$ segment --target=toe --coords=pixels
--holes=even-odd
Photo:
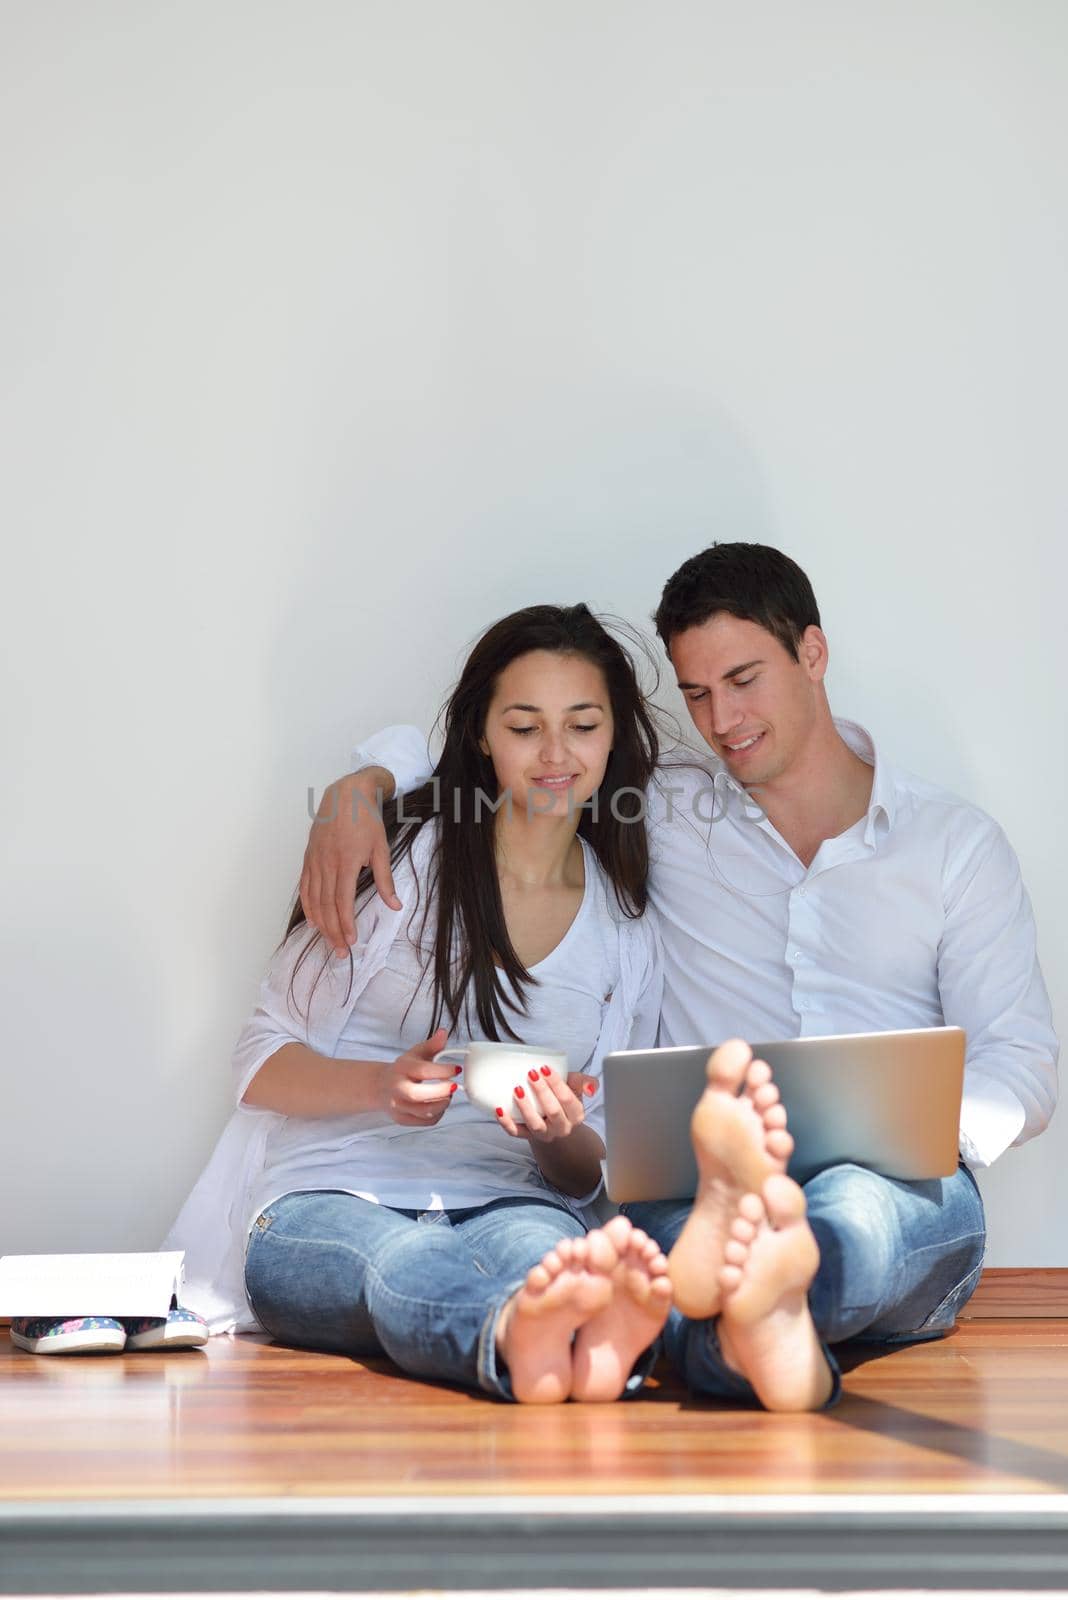
[[[750,1244],[755,1235],[756,1225],[741,1214],[737,1214],[731,1221],[729,1235],[744,1244]]]
[[[788,1131],[771,1129],[766,1132],[765,1141],[765,1147],[768,1154],[776,1160],[788,1161],[793,1153],[794,1147],[794,1140]]]
[[[648,1297],[650,1280],[647,1272],[642,1268],[632,1266],[628,1268],[625,1277],[625,1289],[628,1296],[638,1305],[643,1305]]]
[[[612,1238],[607,1229],[598,1229],[590,1232],[585,1239],[585,1258],[587,1265],[595,1271],[607,1274],[613,1271],[619,1263],[621,1253],[616,1248]]]
[[[733,1292],[741,1283],[743,1279],[742,1267],[726,1264],[719,1271],[719,1285],[727,1293]]]
[[[608,1220],[601,1231],[611,1242],[616,1251],[621,1254],[628,1248],[628,1244],[635,1238],[637,1230],[634,1229],[628,1218],[620,1214]]]
[[[804,1193],[798,1184],[784,1174],[773,1174],[764,1183],[764,1197],[768,1218],[774,1228],[787,1226],[804,1218],[807,1210]]]
[[[764,1202],[760,1195],[752,1193],[743,1194],[738,1203],[737,1214],[747,1221],[755,1226],[764,1221],[766,1215]]]
[[[772,1078],[772,1072],[768,1063],[761,1059],[756,1059],[751,1062],[746,1072],[745,1081],[747,1089],[754,1094],[768,1085]]]
[[[741,1039],[732,1039],[721,1044],[710,1056],[706,1068],[709,1085],[714,1088],[723,1089],[735,1094],[742,1084],[746,1070],[752,1059],[750,1047]]]
[[[749,1248],[747,1244],[732,1238],[726,1241],[723,1251],[725,1263],[740,1267],[744,1266],[749,1254]]]
[[[643,1274],[647,1274],[647,1249],[640,1249],[632,1242],[626,1253],[626,1263],[629,1270],[639,1271]]]

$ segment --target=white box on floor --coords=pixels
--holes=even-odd
[[[62,1317],[67,1316],[166,1317],[173,1296],[181,1297],[184,1251],[31,1255],[7,1255],[0,1258],[0,1317]]]

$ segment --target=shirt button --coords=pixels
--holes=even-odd
[[[794,950],[793,955],[793,960],[798,961],[802,959],[802,952]]]

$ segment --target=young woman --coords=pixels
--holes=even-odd
[[[210,1316],[214,1330],[261,1326],[282,1342],[347,1353],[385,1353],[407,1372],[525,1401],[609,1400],[642,1380],[631,1371],[666,1317],[670,1294],[665,1260],[647,1237],[620,1217],[587,1234],[584,1211],[600,1183],[599,1070],[606,1052],[653,1041],[659,1008],[660,970],[656,933],[646,910],[647,846],[641,798],[657,757],[657,740],[627,652],[584,607],[535,606],[496,622],[475,646],[444,712],[444,746],[432,782],[390,804],[385,816],[400,909],[380,900],[367,870],[357,884],[360,941],[349,957],[336,957],[296,910],[235,1053],[237,1110],[166,1244],[186,1251],[188,1304]],[[449,1041],[507,1040],[566,1053],[570,1072],[533,1069],[494,1116],[468,1102],[452,1065],[433,1061]]]

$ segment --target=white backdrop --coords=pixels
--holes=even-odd
[[[477,628],[520,603],[580,599],[645,623],[669,571],[712,538],[755,538],[782,545],[811,573],[832,645],[831,703],[870,725],[890,757],[970,796],[998,815],[1022,855],[1056,1012],[1067,1018],[1068,875],[1059,845],[1065,781],[1065,375],[1068,370],[1068,9],[1058,0],[272,0],[4,0],[0,5],[0,383],[0,512],[4,541],[4,1109],[0,1138],[0,1247],[12,1250],[154,1248],[210,1148],[228,1106],[229,1053],[286,916],[307,829],[306,791],[342,770],[356,733],[390,720],[428,720]],[[985,1178],[994,1265],[1068,1263],[1068,1128],[1064,1121]]]

